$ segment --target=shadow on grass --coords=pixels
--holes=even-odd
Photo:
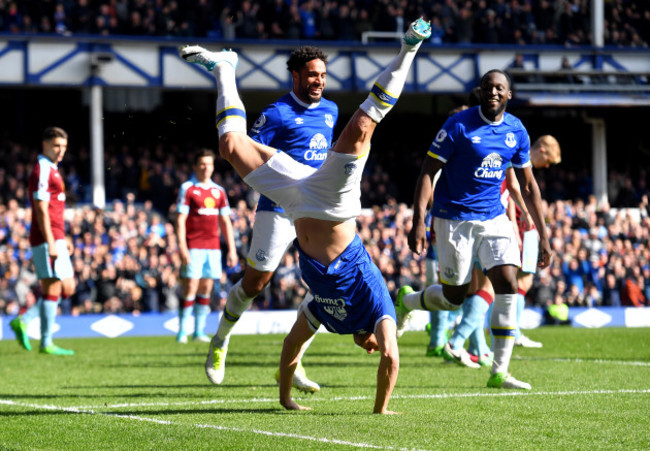
[[[212,407],[203,409],[185,409],[165,410],[161,409],[153,410],[112,410],[109,412],[101,412],[110,415],[122,415],[126,416],[139,415],[181,415],[212,414],[225,414],[238,413],[247,414],[274,413],[282,408],[280,407],[278,401],[278,407],[268,406],[270,407],[252,408],[248,407],[239,409],[233,408],[216,409]]]
[[[158,359],[150,362],[144,361],[127,362],[118,364],[106,364],[101,366],[104,368],[175,368],[184,368],[203,367],[205,363],[205,359],[203,357],[200,361],[180,363],[171,363],[167,360],[162,360]],[[278,362],[266,362],[244,361],[238,361],[233,358],[230,358],[227,363],[227,367],[253,367],[258,368],[262,367],[269,368],[277,368],[279,361],[279,356],[278,358]]]
[[[220,388],[229,388],[274,387],[272,388],[278,387],[276,383],[261,384],[257,383],[253,384],[239,384],[225,383],[218,386],[209,383],[206,378],[206,383],[188,384],[151,385],[105,385],[97,386],[93,385],[83,386],[66,386],[62,388],[73,390],[82,389],[91,389],[89,390],[105,389],[111,390],[118,389],[125,389],[129,390],[134,389],[202,389],[217,390]]]
[[[235,414],[239,413],[244,414],[275,414],[284,410],[278,403],[278,407],[254,408],[248,408],[236,409],[232,408],[222,409],[208,409],[168,410],[114,410],[103,412],[96,409],[91,412],[83,410],[75,411],[53,410],[44,410],[42,409],[17,412],[4,412],[0,413],[0,417],[42,416],[65,415],[72,415],[89,414],[115,416],[130,416],[139,415],[143,416],[160,415],[181,415],[212,414]]]
[[[129,393],[112,393],[70,394],[68,395],[60,393],[56,394],[0,394],[0,399],[5,400],[16,400],[38,402],[43,400],[62,399],[72,400],[77,399],[93,399],[100,403],[108,402],[108,404],[120,404],[126,399],[139,399],[143,398],[151,400],[147,402],[161,402],[156,399],[175,399],[188,400],[188,393],[184,393],[172,394],[166,391],[147,391],[149,392]],[[219,390],[217,387],[213,389],[211,385],[185,387],[180,385],[154,387],[160,389],[193,388],[211,391],[210,396],[201,394],[193,393],[191,398],[196,398],[197,403],[208,398],[213,398],[216,393],[212,390]],[[224,385],[223,389],[244,388],[276,388],[276,385],[245,384],[247,385]],[[94,390],[105,388],[109,390],[124,389],[133,389],[133,387],[66,387],[70,389],[84,389],[86,388]],[[229,392],[226,400],[230,402],[236,400]],[[246,395],[242,395],[242,399],[248,400],[251,396],[248,392]]]

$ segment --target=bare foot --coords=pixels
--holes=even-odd
[[[285,409],[290,410],[312,410],[311,407],[303,406],[300,405],[296,403],[292,400],[290,400],[286,402],[281,402],[281,404]]]

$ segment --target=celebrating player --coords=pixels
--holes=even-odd
[[[418,254],[423,250],[426,238],[424,221],[427,202],[431,195],[433,178],[440,169],[445,166],[437,184],[433,207],[434,225],[440,259],[440,278],[443,285],[432,285],[422,292],[402,295],[398,301],[398,325],[402,327],[404,318],[411,309],[442,310],[456,310],[462,305],[468,290],[473,262],[477,257],[492,283],[495,293],[491,326],[494,333],[494,358],[491,376],[488,381],[488,387],[531,389],[530,384],[517,380],[507,372],[514,342],[514,332],[516,325],[517,281],[516,274],[521,261],[515,235],[500,199],[500,190],[507,165],[511,162],[520,185],[522,195],[540,235],[540,268],[550,264],[550,246],[542,215],[541,199],[529,158],[529,137],[522,123],[515,117],[505,111],[508,101],[512,95],[510,79],[504,71],[490,70],[481,79],[481,104],[450,117],[434,139],[418,180],[414,200],[413,228],[409,234],[409,246]]]
[[[371,137],[377,125],[392,108],[403,88],[411,64],[422,41],[430,36],[430,25],[420,19],[411,25],[404,37],[399,54],[379,76],[369,96],[351,118],[319,170],[303,164],[271,147],[256,142],[246,135],[246,119],[244,107],[237,92],[235,78],[237,55],[233,52],[211,53],[197,46],[181,48],[180,54],[185,59],[214,71],[218,88],[217,111],[217,126],[220,137],[220,152],[250,186],[282,206],[294,221],[302,275],[312,291],[301,305],[297,320],[284,342],[280,367],[280,404],[291,411],[309,409],[298,404],[291,397],[292,381],[302,347],[322,324],[332,332],[354,335],[355,342],[369,352],[380,351],[374,413],[389,413],[387,406],[397,378],[399,362],[396,334],[395,310],[380,272],[374,264],[356,232],[355,219],[360,212],[360,180],[368,156]]]
[[[264,109],[248,134],[257,142],[279,149],[297,161],[315,168],[321,166],[332,143],[333,130],[338,117],[338,106],[321,96],[326,82],[326,69],[327,57],[319,48],[304,45],[292,52],[287,63],[293,82],[292,90]],[[207,376],[214,384],[221,384],[225,375],[225,363],[231,330],[254,299],[267,285],[285,253],[296,237],[293,221],[284,211],[282,207],[263,195],[259,199],[247,264],[243,278],[233,286],[229,293],[217,332],[213,339],[212,367],[206,367]],[[300,359],[293,380],[294,387],[305,392],[317,392],[321,386],[307,378]],[[311,342],[307,342],[302,350],[301,355]]]

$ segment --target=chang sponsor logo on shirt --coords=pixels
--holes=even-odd
[[[311,138],[310,143],[309,145],[310,149],[322,150],[328,148],[328,142],[324,135],[320,134],[322,133],[317,133]]]
[[[322,305],[325,312],[339,321],[343,321],[347,317],[347,313],[345,309],[345,300],[341,298],[336,299],[330,298],[325,298],[318,295],[314,293],[314,297],[315,301]]]
[[[327,149],[329,145],[324,135],[317,133],[311,138],[309,146],[310,150],[305,152],[304,157],[306,161],[321,161],[325,160],[327,153],[321,151]]]
[[[502,179],[504,169],[502,168],[503,164],[503,160],[501,156],[497,153],[491,153],[484,158],[481,164],[481,167],[477,168],[474,174],[476,178],[487,179]]]

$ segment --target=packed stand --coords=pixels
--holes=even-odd
[[[192,151],[159,146],[108,148],[106,154],[106,196],[110,200],[105,210],[98,211],[89,206],[88,153],[81,148],[60,165],[65,178],[70,208],[66,214],[67,233],[74,243],[72,258],[77,284],[76,293],[61,305],[62,312],[68,314],[177,311],[179,303],[179,272],[180,260],[173,222],[176,190],[189,175]],[[587,173],[567,171],[560,166],[536,171],[543,199],[555,258],[550,268],[538,273],[527,299],[530,305],[543,307],[558,300],[571,306],[646,306],[650,297],[650,232],[648,174],[643,168],[634,174],[610,172],[608,195],[615,210],[607,207],[597,210]],[[0,314],[15,315],[21,307],[32,304],[39,295],[28,239],[31,213],[26,195],[26,180],[39,151],[16,143],[3,143],[0,159]],[[357,220],[360,236],[383,275],[392,295],[403,285],[411,285],[417,290],[424,287],[424,262],[409,250],[406,237],[411,226],[410,211],[405,202],[413,194],[395,184],[377,161],[369,161],[362,183],[364,213]],[[257,196],[242,182],[225,161],[217,159],[214,180],[228,191],[236,245],[242,266],[248,252]],[[284,258],[271,283],[252,305],[256,309],[294,309],[304,296],[306,288],[301,280],[296,251],[291,251]],[[226,269],[212,296],[212,308],[217,311],[223,307],[228,290],[243,274],[243,266]],[[396,167],[397,162],[383,161],[383,167]]]
[[[0,0],[0,33],[48,33],[66,35],[92,35],[170,37],[192,37],[225,40],[244,39],[263,40],[270,39],[359,41],[365,31],[388,31],[402,33],[406,25],[421,15],[432,21],[432,44],[458,43],[463,44],[478,43],[528,45],[553,44],[575,46],[591,44],[590,0],[422,0],[408,2],[404,0],[351,0],[342,2],[331,0],[244,0],[239,2],[198,0],[183,2],[172,0],[149,1],[145,0],[66,0],[45,2],[38,0]],[[650,41],[650,31],[646,25],[650,19],[650,3],[640,0],[615,0],[604,3],[605,45],[628,47],[646,47]]]

